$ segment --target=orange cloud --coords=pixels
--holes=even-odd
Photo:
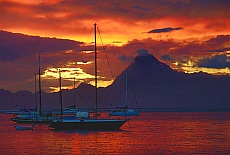
[[[219,34],[225,34],[229,33],[230,29],[228,25],[230,21],[228,8],[227,7],[229,2],[218,1],[211,1],[207,4],[206,2],[188,1],[153,1],[132,1],[132,3],[128,3],[127,1],[83,1],[62,1],[56,0],[47,2],[42,0],[34,2],[28,1],[22,1],[24,2],[13,0],[15,1],[5,1],[1,2],[1,14],[5,16],[0,17],[1,20],[0,29],[34,35],[53,37],[66,38],[87,42],[88,38],[88,34],[92,31],[92,26],[96,21],[101,28],[106,44],[116,41],[126,43],[131,40],[136,39],[142,39],[149,37],[156,39],[166,39],[170,38],[175,39],[202,38],[205,36],[213,36]],[[154,29],[165,28],[163,27],[184,27],[183,31],[170,33],[166,35],[144,35],[141,33]]]
[[[0,51],[0,65],[7,68],[9,66],[12,70],[1,76],[0,81],[8,80],[7,77],[14,77],[14,73],[27,72],[25,75],[21,75],[20,79],[14,79],[19,81],[23,79],[32,80],[33,74],[36,70],[37,53],[42,52],[42,68],[43,72],[49,68],[54,68],[65,67],[72,63],[74,68],[79,66],[76,62],[93,62],[94,58],[93,53],[84,51],[93,51],[93,25],[95,22],[98,24],[103,43],[101,43],[100,35],[98,35],[99,67],[99,76],[104,77],[100,80],[109,81],[112,79],[109,69],[105,67],[107,64],[102,46],[104,44],[110,62],[114,77],[120,74],[132,61],[137,55],[136,51],[140,49],[144,49],[169,65],[179,70],[185,70],[184,67],[195,67],[199,60],[211,58],[215,55],[226,53],[226,49],[229,49],[230,15],[229,8],[230,2],[211,0],[207,3],[206,1],[173,0],[161,1],[163,0],[147,1],[141,1],[137,0],[129,1],[125,0],[109,1],[100,0],[94,1],[70,0],[67,1],[57,0],[48,1],[44,0],[33,1],[5,0],[0,2],[0,29],[5,31],[22,33],[27,35],[40,36],[23,38],[18,34],[11,38],[6,33],[1,33]],[[81,68],[84,72],[90,75],[94,74],[93,64],[82,65]],[[170,28],[174,29],[180,27],[184,29],[164,32],[166,33],[144,33],[152,30]],[[1,68],[1,72],[7,69]],[[27,66],[35,66],[30,68]]]

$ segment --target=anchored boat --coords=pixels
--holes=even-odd
[[[128,120],[124,119],[112,119],[108,118],[104,119],[98,119],[97,106],[97,58],[96,39],[96,33],[97,25],[95,22],[94,26],[95,36],[95,50],[94,48],[95,56],[95,102],[96,108],[95,113],[96,114],[91,117],[90,117],[88,112],[77,112],[76,116],[72,117],[63,117],[62,119],[54,120],[53,121],[50,125],[50,127],[55,129],[58,130],[117,130]]]

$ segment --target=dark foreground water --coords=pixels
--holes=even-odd
[[[48,129],[47,125],[35,125],[35,130],[31,131],[23,131],[15,130],[15,124],[9,120],[12,115],[0,114],[0,154],[4,155],[7,154],[17,155],[26,154],[93,154],[230,154],[230,113],[224,113],[182,112],[144,112],[138,117],[134,117],[121,128],[123,130],[110,132],[100,131],[73,131],[69,132],[65,131],[56,131]]]

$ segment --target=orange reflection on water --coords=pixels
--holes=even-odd
[[[230,152],[230,113],[207,113],[163,112],[152,112],[146,113],[142,112],[140,116],[131,118],[119,131],[56,131],[48,129],[47,125],[35,125],[35,131],[18,131],[14,129],[15,124],[10,121],[9,115],[0,114],[0,127],[1,139],[0,144],[1,148],[0,153],[3,154],[202,154],[226,154]]]

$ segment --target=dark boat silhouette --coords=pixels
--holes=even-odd
[[[117,130],[128,120],[124,119],[118,119],[104,118],[106,119],[99,118],[101,119],[98,118],[97,107],[97,58],[96,39],[96,32],[97,26],[95,22],[94,26],[95,36],[95,80],[95,103],[96,107],[95,114],[96,115],[90,116],[88,112],[77,112],[76,116],[72,117],[63,117],[62,119],[54,120],[53,121],[50,125],[50,127],[55,129],[58,130]]]

